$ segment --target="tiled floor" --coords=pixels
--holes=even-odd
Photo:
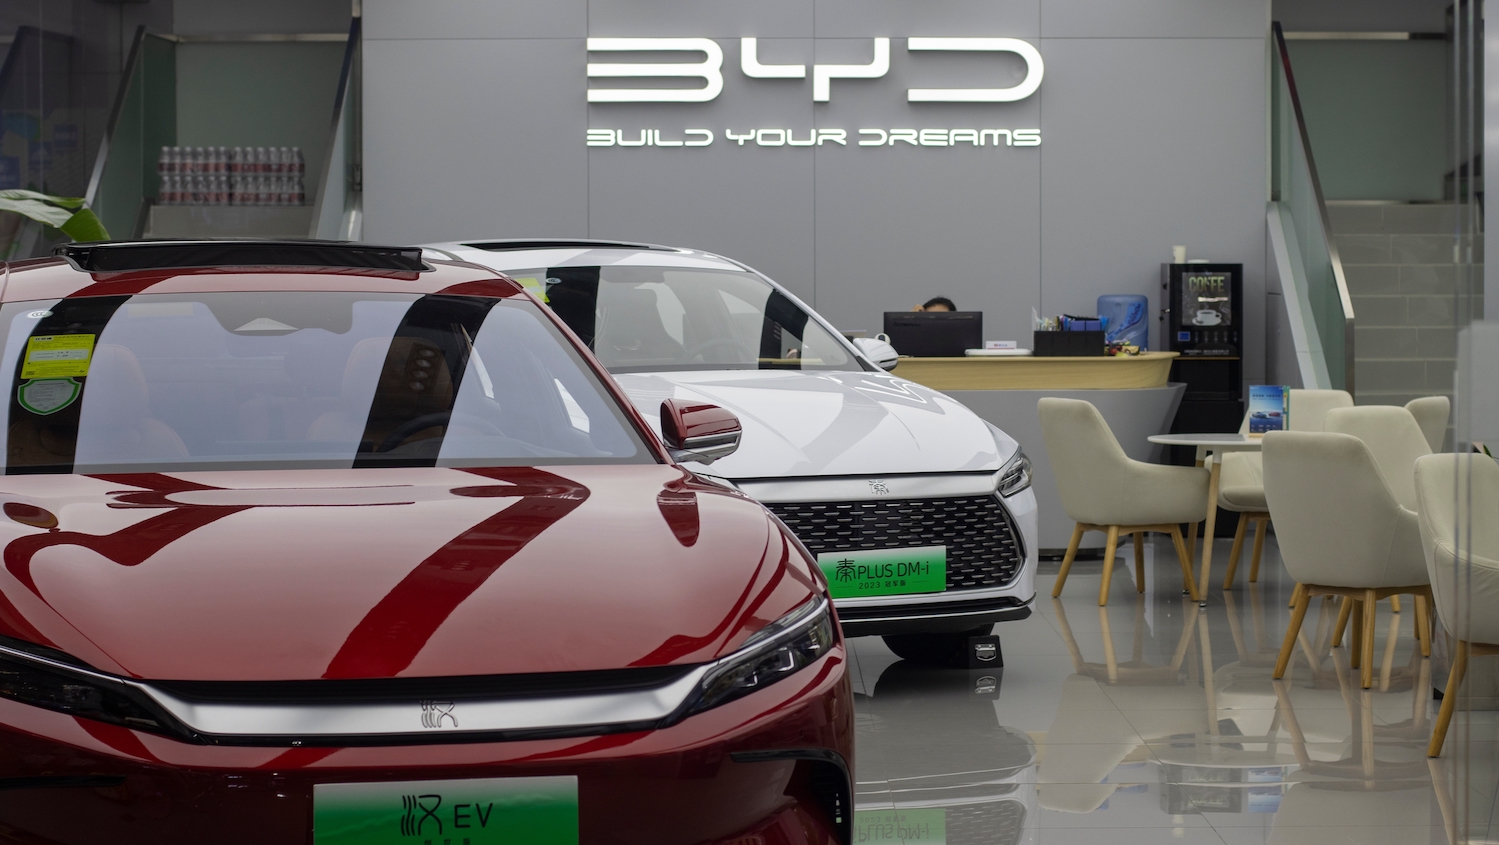
[[[1375,688],[1362,691],[1344,648],[1329,647],[1337,605],[1315,600],[1287,679],[1272,681],[1274,660],[1289,617],[1290,582],[1270,541],[1259,584],[1245,584],[1225,593],[1215,584],[1205,609],[1181,595],[1180,572],[1166,538],[1157,536],[1148,557],[1146,591],[1138,594],[1124,556],[1117,559],[1108,609],[1097,607],[1100,563],[1077,563],[1060,601],[1049,598],[1057,564],[1042,565],[1037,610],[1029,620],[1000,624],[1005,667],[995,671],[936,669],[899,661],[877,637],[852,640],[857,714],[857,843],[1011,843],[1278,845],[1450,845],[1449,826],[1465,818],[1458,841],[1486,841],[1499,833],[1494,800],[1499,764],[1499,713],[1460,714],[1442,762],[1430,766],[1424,751],[1436,705],[1429,691],[1432,674],[1443,677],[1441,656],[1422,660],[1414,636],[1415,609],[1409,596],[1398,615],[1383,601],[1377,626]]]

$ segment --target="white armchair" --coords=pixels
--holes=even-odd
[[[1065,512],[1076,523],[1052,596],[1060,596],[1085,531],[1101,531],[1107,535],[1098,605],[1106,606],[1118,537],[1134,534],[1136,582],[1137,591],[1144,592],[1143,534],[1152,531],[1170,534],[1175,546],[1187,593],[1196,594],[1189,557],[1179,524],[1204,520],[1209,477],[1206,469],[1159,465],[1132,460],[1124,453],[1100,412],[1090,403],[1080,400],[1047,397],[1039,400],[1038,407],[1046,447]]]
[[[1257,583],[1267,525],[1270,519],[1265,497],[1261,455],[1255,452],[1228,452],[1222,456],[1218,507],[1240,515],[1223,584],[1225,591],[1232,588],[1241,556],[1248,523],[1256,525],[1248,581]],[[1288,397],[1289,429],[1297,431],[1322,431],[1325,414],[1336,408],[1350,407],[1354,404],[1351,394],[1341,390],[1291,389]],[[1249,418],[1246,414],[1239,433],[1248,435]]]
[[[1457,641],[1445,693],[1427,753],[1433,758],[1440,755],[1470,655],[1499,655],[1499,556],[1499,464],[1480,454],[1441,454],[1422,457],[1415,466],[1420,535],[1438,617]]]
[[[1263,448],[1265,488],[1285,567],[1301,586],[1273,677],[1283,677],[1312,596],[1335,595],[1347,597],[1354,615],[1352,665],[1361,669],[1362,688],[1372,687],[1375,609],[1378,600],[1405,592],[1430,599],[1430,586],[1415,512],[1402,507],[1384,478],[1368,445],[1350,434],[1283,431],[1266,433]],[[1429,631],[1418,623],[1417,627],[1423,654],[1429,654]]]
[[[1451,400],[1445,396],[1431,396],[1418,398],[1406,403],[1405,407],[1416,419],[1433,453],[1442,451],[1451,407]]]

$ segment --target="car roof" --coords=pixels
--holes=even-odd
[[[164,241],[60,246],[57,257],[6,263],[1,302],[49,300],[85,296],[246,291],[333,291],[468,295],[501,297],[524,295],[519,285],[488,267],[460,261],[441,260],[412,248],[310,242],[240,241]]]
[[[645,243],[582,239],[473,239],[425,245],[429,255],[433,252],[446,254],[458,259],[479,263],[503,272],[544,267],[595,266],[632,266],[679,267],[685,269],[712,269],[744,272],[746,267],[728,258],[696,250]]]

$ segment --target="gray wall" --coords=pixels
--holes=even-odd
[[[1442,201],[1445,176],[1451,169],[1451,111],[1449,91],[1451,48],[1445,41],[1289,40],[1288,47],[1323,191],[1327,200],[1373,200]]]
[[[901,310],[939,293],[986,314],[986,336],[1028,342],[1030,311],[1091,313],[1100,293],[1157,293],[1160,266],[1174,244],[1188,244],[1191,256],[1246,264],[1246,336],[1263,339],[1267,0],[935,0],[917,5],[904,0],[658,0],[648,6],[628,0],[365,0],[365,239],[406,243],[481,237],[577,236],[650,240],[718,251],[758,267],[805,297],[842,328],[877,329],[884,310]],[[587,104],[583,92],[586,36],[713,36],[725,48],[724,92],[707,104]],[[998,58],[911,56],[904,47],[910,34],[1023,37],[1038,46],[1047,66],[1040,92],[1021,102],[992,104],[907,104],[906,87],[1000,85],[1019,68]],[[811,127],[1042,128],[1041,147],[742,147],[726,140],[723,131],[785,126],[801,134]],[[739,73],[739,36],[760,36],[762,62],[869,62],[872,35],[892,36],[891,71],[883,80],[834,81],[831,103],[813,104],[810,80],[750,80]],[[715,144],[701,149],[586,148],[585,128],[661,129],[666,137],[693,126],[714,130]],[[1263,350],[1252,346],[1245,374],[1254,381],[1263,375]]]
[[[352,8],[351,0],[257,0],[253,2],[239,2],[235,0],[173,0],[174,33],[183,34],[238,34],[347,32]]]
[[[1289,31],[1353,32],[1442,32],[1445,28],[1445,13],[1453,0],[1272,0],[1272,15]]]
[[[310,192],[319,184],[345,48],[342,42],[247,43],[188,42],[177,45],[177,143],[190,146],[300,146],[307,166],[305,184]]]

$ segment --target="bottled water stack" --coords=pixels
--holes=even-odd
[[[305,161],[299,147],[197,147],[163,146],[160,152],[157,165],[160,184],[157,205],[301,206],[306,204],[304,181]]]

